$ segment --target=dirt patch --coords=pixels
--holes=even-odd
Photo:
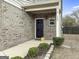
[[[60,48],[56,48],[51,59],[79,59],[79,49],[70,48],[66,48],[62,47]]]
[[[55,49],[51,59],[79,59],[79,35],[64,35],[65,40],[63,45],[65,45],[69,47],[71,48],[68,48],[63,46],[59,48],[57,48]]]

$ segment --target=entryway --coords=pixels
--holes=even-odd
[[[44,36],[44,30],[43,32],[44,28],[44,18],[36,18],[35,23],[35,29],[36,35],[35,33],[35,38],[40,38]]]

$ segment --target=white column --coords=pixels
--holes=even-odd
[[[56,11],[56,37],[62,37],[62,27],[61,14],[59,8],[57,8]]]
[[[59,0],[59,4],[57,9],[56,7],[56,37],[62,37],[62,0]]]

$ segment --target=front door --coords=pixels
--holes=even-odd
[[[37,19],[36,20],[36,38],[39,38],[43,37],[43,26],[44,28],[43,23],[43,19],[39,19],[41,18]]]

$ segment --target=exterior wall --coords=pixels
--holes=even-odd
[[[16,45],[23,42],[28,40],[33,39],[33,30],[32,29],[33,25],[33,21],[31,17],[25,12],[21,10],[16,7],[15,7],[12,5],[5,2],[2,2],[2,4],[0,4],[1,5],[3,6],[0,6],[1,7],[0,10],[0,50],[3,50]],[[2,13],[2,17],[1,15]]]
[[[44,35],[45,39],[49,40],[53,38],[53,36],[54,38],[56,34],[54,33],[56,33],[55,29],[56,31],[55,27],[56,28],[54,24],[54,26],[50,26],[50,21],[51,20],[48,19],[44,20]]]
[[[49,17],[45,20],[44,21],[44,35],[45,39],[49,40],[53,38],[54,36],[55,38],[56,32],[56,25],[54,23],[52,27],[50,24],[50,22],[49,18],[52,18],[50,17]],[[54,17],[56,16],[52,14],[52,16],[53,18]],[[56,21],[56,20],[55,19],[55,21]]]

